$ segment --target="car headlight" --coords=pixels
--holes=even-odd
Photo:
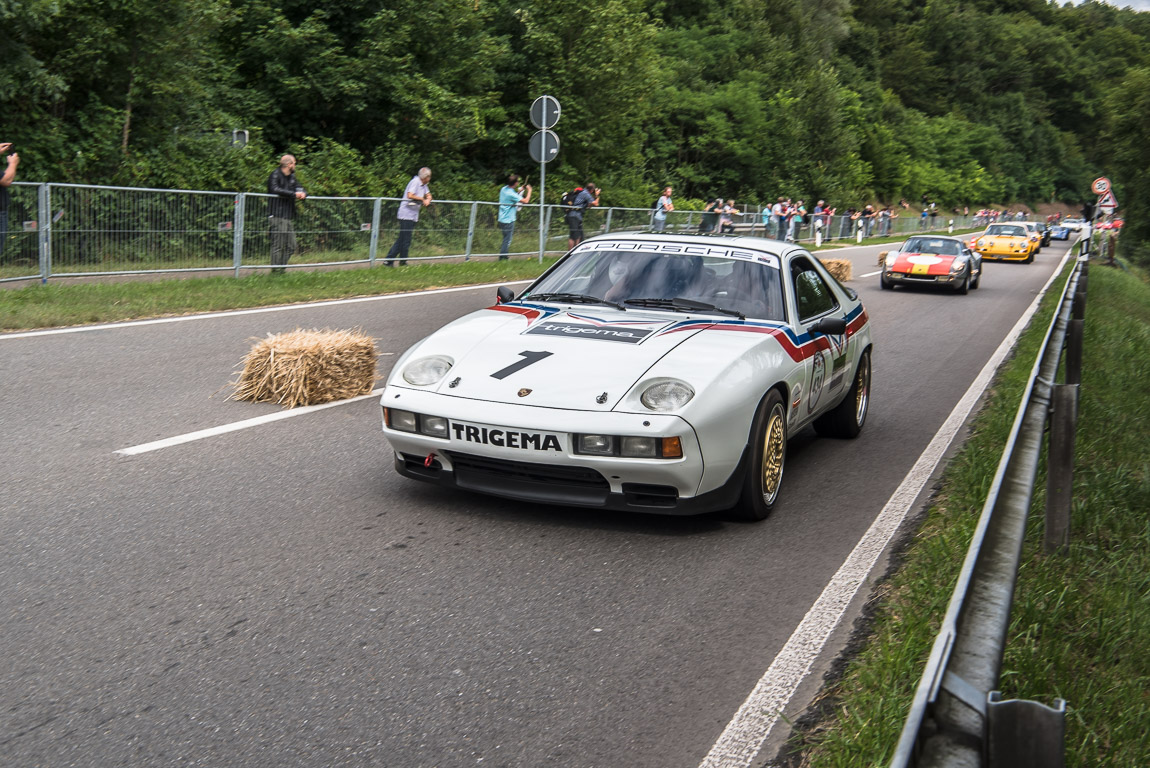
[[[966,266],[966,262],[961,259],[955,259],[952,263],[950,270],[951,273],[959,273],[963,271]]]
[[[987,243],[986,243],[985,239],[979,239],[977,242],[977,247],[981,248],[986,247]]]
[[[892,269],[897,261],[897,255],[888,255],[885,261],[885,267],[888,269]]]
[[[385,407],[384,412],[384,422],[389,428],[398,431],[422,434],[433,437],[447,439],[449,435],[449,421],[445,418]]]
[[[453,361],[449,358],[437,355],[421,358],[410,363],[403,369],[402,378],[410,384],[417,386],[427,386],[437,383],[446,375],[453,365]]]
[[[651,384],[645,389],[640,398],[641,403],[646,407],[655,411],[672,411],[680,408],[692,399],[695,393],[692,387],[681,381],[675,380],[663,380]]]
[[[585,454],[596,455],[615,455],[616,436],[606,435],[578,434],[576,442],[576,452]]]

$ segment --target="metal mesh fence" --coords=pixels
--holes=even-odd
[[[7,230],[0,253],[0,282],[49,277],[179,271],[260,271],[272,267],[268,194],[213,192],[17,182],[11,186]],[[399,235],[398,198],[309,197],[297,203],[293,222],[297,246],[289,261],[288,268],[310,268],[322,265],[372,263],[385,258]],[[491,259],[499,256],[504,234],[498,222],[499,204],[492,201],[444,201],[421,209],[408,254],[409,261]],[[844,215],[807,218],[781,230],[766,209],[751,204],[732,217],[734,233],[804,242],[832,242],[882,236],[978,227],[986,222],[976,216],[926,215],[901,209],[894,218],[867,223]],[[540,254],[540,215],[544,216],[543,250],[553,253],[567,250],[569,226],[562,206],[519,206],[508,255],[527,256]],[[582,231],[586,238],[600,233],[649,231],[655,226],[652,209],[593,207],[584,212]],[[674,210],[667,215],[663,231],[696,234],[709,225],[718,233],[717,218],[700,211]]]

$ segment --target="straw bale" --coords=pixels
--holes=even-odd
[[[279,403],[289,408],[335,401],[370,393],[377,379],[376,368],[378,353],[373,339],[359,330],[297,330],[260,339],[242,361],[243,368],[238,380],[230,383],[236,388],[232,399]]]
[[[852,265],[851,261],[842,259],[821,259],[822,263],[833,276],[840,282],[846,282],[852,280]]]

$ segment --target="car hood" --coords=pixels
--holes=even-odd
[[[896,256],[890,269],[911,274],[928,275],[944,275],[949,273],[954,260],[960,257],[927,253],[899,252]]]
[[[1027,243],[1030,238],[1022,236],[994,235],[983,235],[976,238],[976,242],[983,243],[985,247],[1010,247]]]
[[[402,368],[419,358],[432,355],[448,356],[454,362],[446,377],[431,389],[442,395],[477,400],[579,410],[610,411],[653,365],[703,330],[720,320],[689,319],[684,315],[630,310],[623,312],[604,307],[561,310],[544,305],[512,303],[483,309],[449,324],[413,347],[396,365],[388,384],[401,387],[411,387],[402,377]]]

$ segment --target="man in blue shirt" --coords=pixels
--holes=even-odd
[[[530,202],[532,187],[528,185],[524,185],[525,194],[520,192],[519,177],[515,174],[510,174],[507,183],[500,191],[499,197],[498,224],[503,234],[499,259],[504,260],[508,259],[508,254],[516,222],[518,207]]]

